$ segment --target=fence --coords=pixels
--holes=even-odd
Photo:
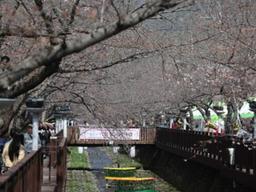
[[[0,175],[0,192],[40,192],[43,184],[43,169],[43,152],[49,152],[49,161],[47,165],[49,171],[47,175],[49,176],[48,180],[51,181],[56,182],[54,191],[61,192],[65,191],[66,171],[67,144],[66,139],[62,137],[60,132],[56,137],[54,137],[50,140],[50,144],[46,148],[42,148],[36,152],[32,152],[26,156],[23,160],[13,167],[9,169],[6,173]],[[56,177],[56,180],[51,178],[52,176]],[[49,182],[45,185],[49,185]]]
[[[61,192],[65,191],[66,181],[66,172],[67,154],[67,144],[66,139],[63,138],[58,146],[57,155],[57,179],[56,177],[57,183],[57,192]]]
[[[7,172],[0,176],[0,192],[35,192],[35,191],[39,192],[41,191],[42,171],[42,155],[41,150],[39,150],[35,152],[32,152],[29,154],[20,162],[15,166],[9,169]]]
[[[63,192],[65,191],[66,177],[66,173],[67,153],[67,142],[65,138],[63,138],[63,133],[61,132],[55,136],[50,138],[50,142],[48,148],[49,154],[48,173],[48,179],[50,183],[52,181],[50,180],[55,180],[55,179],[51,178],[54,177],[56,178],[56,183],[56,187],[54,191],[59,192]]]
[[[213,134],[205,132],[190,131],[174,129],[157,129],[156,136],[156,143],[157,147],[175,154],[190,160],[197,161],[201,163],[214,168],[220,170],[223,175],[230,177],[239,181],[255,189],[256,189],[254,183],[256,180],[256,142],[245,142],[233,136],[228,135],[224,136],[214,136]]]

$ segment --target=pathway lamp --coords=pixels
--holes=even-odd
[[[57,133],[62,130],[63,130],[63,137],[66,138],[67,138],[67,131],[68,121],[68,117],[69,117],[71,113],[70,106],[66,105],[61,105],[63,106],[58,106],[56,107],[54,112],[54,116],[56,120],[56,131]]]
[[[31,114],[32,118],[32,125],[33,123],[32,129],[33,127],[32,133],[33,137],[32,142],[32,149],[33,151],[37,151],[38,149],[38,145],[39,135],[38,131],[39,125],[39,118],[44,109],[44,99],[40,98],[30,98],[26,100],[27,111]]]

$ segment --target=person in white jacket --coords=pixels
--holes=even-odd
[[[27,154],[31,152],[32,150],[32,145],[33,137],[32,130],[32,126],[30,123],[27,127],[26,133],[24,135],[24,142],[25,150]],[[40,149],[41,145],[41,141],[39,136],[38,138],[38,146]]]

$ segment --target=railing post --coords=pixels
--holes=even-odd
[[[54,167],[56,166],[57,158],[57,152],[58,138],[54,136],[52,137],[50,137],[49,150],[49,154],[50,152],[49,156],[50,160],[49,158],[49,169],[50,167]]]
[[[65,188],[66,173],[66,169],[67,149],[67,143],[65,138],[64,137],[58,146],[57,153],[57,181],[58,185],[57,188],[57,192],[63,192]]]

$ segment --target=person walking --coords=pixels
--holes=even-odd
[[[30,153],[32,150],[33,135],[32,126],[30,123],[27,127],[26,132],[24,135],[24,142],[25,144],[24,143],[26,153]],[[41,146],[41,141],[39,136],[38,138],[38,148],[42,147]]]

